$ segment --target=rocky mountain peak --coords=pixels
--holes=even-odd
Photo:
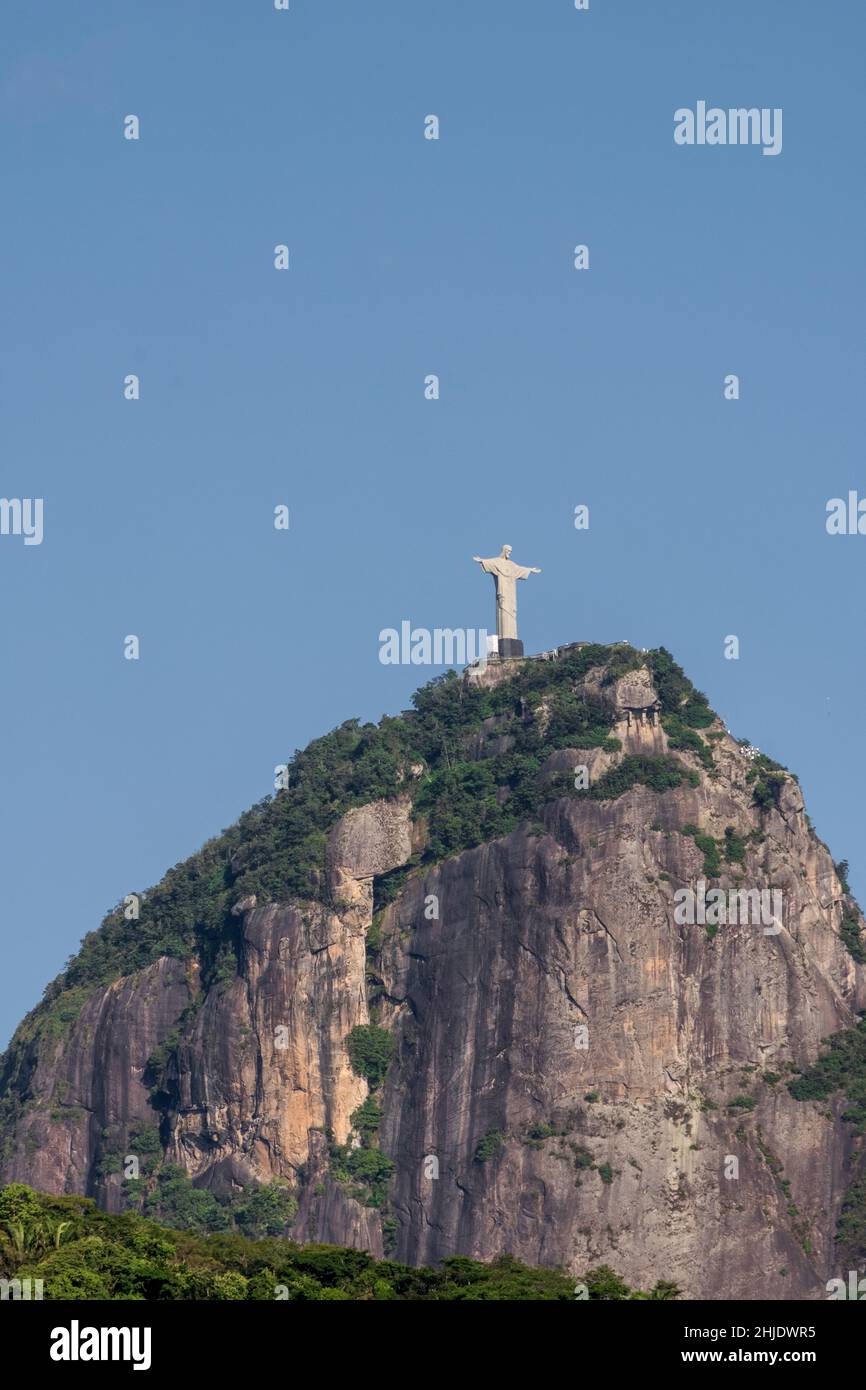
[[[842,1094],[806,1082],[828,1035],[851,1036],[866,1000],[862,918],[841,872],[811,828],[795,776],[732,735],[666,651],[577,643],[540,658],[496,663],[436,680],[417,693],[412,711],[374,726],[350,721],[294,757],[287,789],[261,803],[146,894],[134,932],[116,908],[20,1027],[3,1061],[4,1177],[52,1192],[88,1193],[114,1212],[129,1204],[171,1221],[221,1224],[250,1190],[269,1194],[295,1238],[353,1244],[420,1264],[459,1252],[485,1259],[501,1253],[579,1271],[601,1260],[640,1287],[670,1277],[693,1297],[817,1297],[838,1261],[837,1221],[856,1199],[862,1159]]]

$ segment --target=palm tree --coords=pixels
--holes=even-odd
[[[5,1227],[0,1227],[0,1259],[6,1272],[13,1272],[22,1265],[40,1260],[51,1248],[59,1250],[65,1232],[71,1225],[70,1221],[60,1221],[53,1225],[48,1219],[32,1218],[7,1223]]]

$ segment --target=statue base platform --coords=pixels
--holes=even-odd
[[[524,645],[521,639],[498,638],[497,654],[501,660],[524,658]]]

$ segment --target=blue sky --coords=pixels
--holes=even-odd
[[[293,0],[286,14],[265,0],[90,1],[87,6],[9,0],[0,82],[3,176],[2,496],[45,498],[43,545],[0,536],[3,746],[0,839],[4,968],[0,982],[1,1041],[88,932],[125,893],[142,890],[271,789],[274,765],[345,718],[397,712],[431,671],[380,664],[378,631],[392,625],[493,627],[492,584],[470,560],[512,543],[515,560],[544,570],[520,588],[520,627],[528,652],[583,638],[668,646],[729,724],[799,773],[816,827],[866,899],[862,599],[866,538],[826,535],[826,500],[866,486],[862,444],[863,357],[862,8],[785,0],[696,5],[693,0],[594,0],[584,14],[568,0]],[[673,112],[696,103],[783,108],[784,150],[675,146]],[[590,271],[572,269],[575,244],[590,245]],[[725,374],[741,376],[741,400],[724,401]],[[289,244],[291,270],[274,271],[275,244]],[[141,400],[123,400],[126,374],[140,375]],[[290,506],[290,531],[273,530],[273,507]],[[123,659],[125,635],[140,636],[141,660]],[[441,399],[424,400],[426,374],[440,375]],[[726,635],[740,637],[740,661],[723,659]],[[142,122],[139,142],[121,134],[128,113]],[[440,140],[422,138],[427,114],[440,117]],[[590,506],[589,531],[572,526],[579,503]]]

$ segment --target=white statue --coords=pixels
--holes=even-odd
[[[504,545],[500,555],[492,558],[472,557],[474,561],[480,564],[484,572],[493,575],[496,588],[496,627],[498,639],[517,641],[517,611],[516,580],[526,580],[530,574],[541,574],[540,568],[521,566],[510,560],[512,546]]]

